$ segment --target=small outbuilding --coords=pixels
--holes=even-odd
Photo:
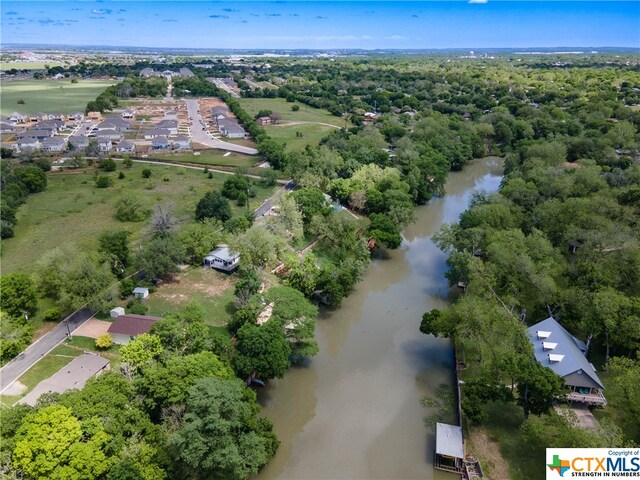
[[[436,423],[436,445],[434,463],[434,468],[445,471],[461,474],[464,468],[464,450],[462,428],[459,426],[441,423]]]
[[[145,299],[149,296],[149,292],[148,288],[141,287],[137,287],[132,291],[133,295],[137,298]]]
[[[116,307],[110,310],[110,317],[113,318],[117,318],[122,315],[125,315],[125,309],[122,307]]]
[[[221,246],[212,251],[204,257],[203,261],[206,268],[212,268],[228,272],[234,271],[239,266],[240,258],[240,253],[231,250],[226,246]]]

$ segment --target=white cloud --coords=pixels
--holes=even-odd
[[[394,41],[405,40],[409,40],[409,37],[404,36],[400,35],[390,35],[392,36],[388,36],[384,37],[384,40],[390,40]]]

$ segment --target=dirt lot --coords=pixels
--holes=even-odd
[[[111,322],[99,320],[91,318],[81,326],[72,332],[72,335],[88,337],[92,338],[96,338],[101,335],[106,334],[108,330],[111,325]]]
[[[470,430],[470,437],[468,447],[471,453],[475,455],[481,462],[483,468],[489,467],[491,471],[485,472],[485,477],[491,480],[510,480],[510,478],[507,464],[500,454],[500,447],[498,443],[491,440],[483,429],[476,427]]]

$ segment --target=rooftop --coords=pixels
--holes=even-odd
[[[586,345],[572,335],[556,321],[552,316],[528,328],[530,340],[534,348],[534,353],[537,361],[541,364],[552,369],[557,375],[564,377],[576,372],[585,374],[601,388],[604,388],[593,366],[585,356]]]
[[[239,257],[239,253],[231,250],[227,246],[221,247],[215,249],[207,254],[205,258],[210,257],[215,257],[220,259],[224,261],[232,261]]]
[[[458,426],[441,423],[436,423],[436,454],[451,457],[463,459],[464,455],[462,428]]]
[[[157,317],[131,314],[127,314],[123,315],[120,315],[111,325],[108,330],[108,333],[113,334],[121,334],[134,336],[149,332],[153,324],[161,320],[161,317]]]

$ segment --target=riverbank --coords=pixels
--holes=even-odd
[[[282,443],[276,455],[257,478],[449,478],[446,473],[432,471],[433,434],[424,424],[423,418],[431,413],[420,404],[422,396],[433,396],[441,383],[453,387],[453,354],[449,340],[421,335],[418,330],[421,313],[432,308],[443,308],[448,302],[449,289],[445,277],[445,255],[431,242],[431,236],[445,223],[454,221],[467,206],[473,192],[478,190],[495,191],[499,186],[502,167],[499,158],[489,158],[470,162],[463,171],[450,173],[446,188],[446,195],[416,209],[417,221],[404,230],[402,247],[395,251],[380,250],[363,279],[339,309],[321,314],[315,330],[321,353],[302,366],[292,368],[284,379],[272,381],[265,389],[259,391],[259,399],[264,408],[263,414],[274,421],[275,431]]]

